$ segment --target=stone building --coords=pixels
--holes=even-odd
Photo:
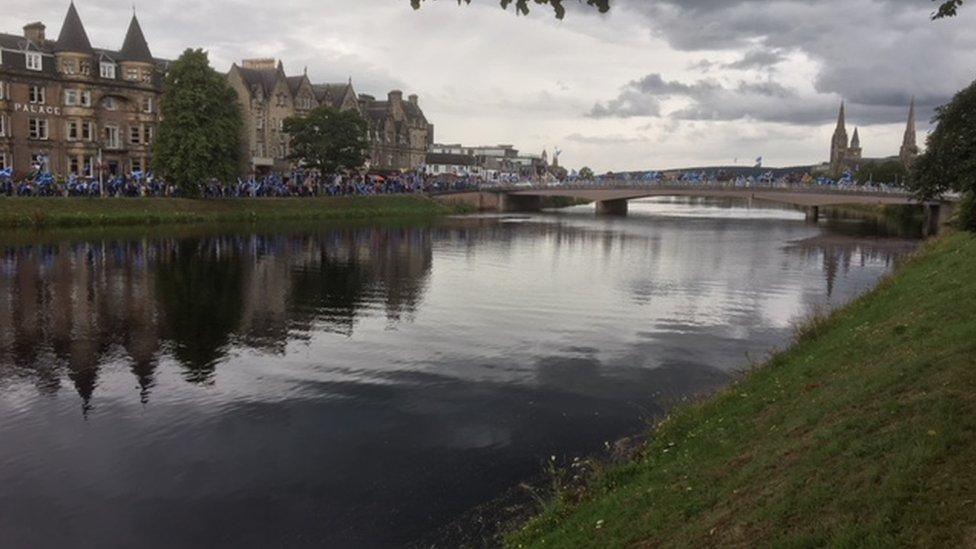
[[[48,40],[45,24],[37,22],[26,25],[22,35],[0,34],[0,169],[12,167],[15,178],[21,178],[37,169],[63,178],[71,174],[109,176],[148,168],[151,157],[151,146],[159,120],[159,105],[167,62],[153,58],[137,18],[132,16],[120,50],[93,48],[75,5],[70,4],[57,40]]]
[[[369,140],[371,147],[371,169],[379,171],[414,171],[424,164],[427,151],[433,141],[433,126],[427,120],[419,105],[418,95],[411,95],[404,101],[402,92],[398,90],[389,92],[387,101],[379,101],[368,95],[360,95],[359,100],[360,110],[369,125]]]
[[[831,140],[829,172],[834,175],[839,175],[848,170],[856,171],[863,163],[874,163],[895,159],[895,157],[867,159],[863,157],[859,133],[856,127],[849,143],[845,125],[846,111],[843,101],[839,113],[837,125]],[[910,104],[907,124],[899,154],[897,158],[906,168],[910,168],[914,160],[921,151],[917,145],[915,102],[914,96]]]
[[[861,160],[862,152],[857,128],[855,128],[853,138],[849,144],[846,128],[846,118],[845,105],[842,101],[840,108],[837,125],[831,140],[830,163],[830,173],[835,174],[840,174],[847,170],[856,170]]]
[[[390,92],[388,101],[377,101],[370,95],[357,95],[351,81],[344,83],[313,84],[305,73],[299,76],[287,76],[281,62],[273,59],[248,59],[232,66],[227,76],[229,83],[237,92],[244,116],[243,173],[286,172],[294,166],[289,158],[289,138],[283,131],[284,120],[293,116],[300,116],[323,104],[341,110],[354,110],[367,120],[371,159],[370,168],[377,171],[410,171],[422,166],[428,145],[432,140],[433,128],[427,121],[420,107],[417,96],[412,96],[405,102],[400,91]]]

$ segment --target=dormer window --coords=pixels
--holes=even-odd
[[[100,62],[100,74],[102,78],[109,79],[116,79],[116,64],[109,62]]]
[[[77,67],[75,59],[64,59],[62,62],[62,73],[68,75],[74,75],[77,71]]]
[[[28,70],[38,71],[42,71],[42,55],[37,52],[25,52],[25,65]]]

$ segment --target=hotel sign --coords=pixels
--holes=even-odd
[[[61,115],[61,107],[45,105],[14,103],[14,112],[22,112],[34,114],[45,114],[59,116]]]

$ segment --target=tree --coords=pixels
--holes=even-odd
[[[579,178],[583,180],[590,180],[594,179],[594,173],[592,169],[588,167],[582,167],[579,172]]]
[[[941,3],[931,18],[939,19],[956,16],[965,0],[930,0]],[[516,13],[523,15],[529,14],[529,0],[500,0],[500,4],[503,9],[507,9],[510,4],[515,3]],[[537,4],[547,4],[552,7],[557,18],[561,19],[565,16],[566,10],[563,4],[565,0],[531,0]],[[610,0],[586,0],[586,5],[596,8],[601,14],[610,11]],[[419,9],[424,0],[409,0],[414,9]],[[457,0],[458,4],[470,4],[472,0]]]
[[[909,185],[918,198],[925,200],[936,198],[947,192],[957,192],[965,194],[959,217],[962,225],[971,230],[976,230],[976,81],[961,91],[948,104],[938,108],[935,120],[937,127],[927,138],[926,152],[915,160]]]
[[[529,0],[500,0],[500,4],[503,9],[507,9],[510,4],[514,3],[516,13],[526,16],[529,12]],[[546,4],[552,7],[557,18],[562,19],[565,15],[566,9],[563,5],[565,0],[530,0],[536,4]],[[587,6],[595,8],[601,13],[606,13],[610,8],[610,0],[585,0]],[[414,9],[419,9],[424,0],[410,0]],[[472,0],[456,0],[460,6],[462,3],[470,4]],[[578,0],[581,4],[584,0]]]
[[[286,119],[284,123],[284,131],[289,134],[292,152],[288,158],[302,162],[306,167],[319,170],[323,174],[332,174],[360,169],[369,157],[366,137],[368,128],[364,119],[353,110],[341,111],[327,106],[322,106],[311,110],[306,117],[294,117]]]
[[[942,2],[937,10],[933,15],[932,19],[938,19],[956,16],[960,7],[962,6],[964,0],[949,0]],[[940,0],[931,0],[934,1],[942,1]]]
[[[164,82],[161,109],[162,118],[153,148],[153,171],[179,187],[183,194],[190,197],[199,196],[200,185],[211,179],[226,181],[236,177],[240,166],[243,120],[236,93],[222,76],[210,66],[207,53],[201,49],[187,49],[170,67]]]
[[[908,178],[908,171],[902,161],[896,159],[862,164],[859,169],[857,175],[857,179],[861,182],[871,181],[875,183],[896,184],[904,184]]]

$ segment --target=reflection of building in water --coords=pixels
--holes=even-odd
[[[228,236],[191,239],[167,239],[124,242],[107,241],[7,249],[3,254],[0,275],[0,377],[31,377],[40,391],[57,392],[64,380],[70,380],[88,409],[98,384],[99,368],[108,363],[125,363],[136,378],[141,400],[148,400],[162,356],[178,361],[188,382],[211,383],[217,364],[226,359],[230,346],[243,346],[263,352],[283,352],[288,341],[322,331],[351,334],[359,316],[381,309],[391,323],[414,311],[424,292],[432,264],[431,237],[429,229],[364,228],[328,231],[317,234]]]

